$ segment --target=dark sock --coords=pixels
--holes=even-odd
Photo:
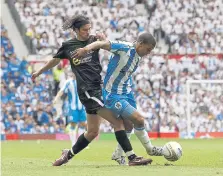
[[[85,138],[84,133],[81,135],[80,135],[77,141],[73,147],[72,148],[74,154],[77,154],[78,153],[86,147],[87,147],[90,142]],[[74,156],[70,150],[68,153],[68,159],[70,159]]]
[[[70,152],[72,151],[70,149],[68,152],[68,159],[69,161],[72,157],[73,158],[74,155]]]
[[[115,134],[117,140],[120,145],[121,146],[125,153],[133,150],[130,142],[127,136],[125,131],[123,130],[119,131],[116,131]]]
[[[130,161],[137,157],[135,154],[133,154],[128,157],[128,158]]]

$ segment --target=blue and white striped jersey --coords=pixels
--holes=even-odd
[[[111,42],[111,48],[110,52],[112,52],[107,71],[104,81],[104,87],[106,91],[110,93],[123,94],[127,94],[131,92],[133,84],[131,74],[137,69],[139,62],[141,58],[137,53],[133,44],[133,43],[118,41],[114,41],[116,42]]]
[[[76,80],[70,79],[68,80],[67,80],[63,88],[62,87],[62,91],[68,94],[68,99],[69,105],[72,110],[80,110],[84,109],[84,107],[80,101],[78,95],[77,89],[77,85]]]

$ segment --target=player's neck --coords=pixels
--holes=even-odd
[[[142,57],[138,55],[140,54],[137,53],[136,46],[136,41],[133,42],[133,46],[135,49],[136,53],[138,56],[139,57]]]
[[[81,38],[83,37],[77,36],[76,35],[76,39],[80,41],[86,41],[88,40]]]

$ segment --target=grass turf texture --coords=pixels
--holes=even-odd
[[[70,148],[70,142],[66,141],[7,141],[1,142],[2,151],[1,162],[1,166],[2,176],[79,176],[154,176],[179,176],[189,176],[193,175],[198,176],[208,176],[223,175],[223,139],[185,140],[174,140],[181,144],[183,149],[183,157],[178,161],[173,163],[165,161],[164,157],[150,157],[154,160],[152,165],[146,166],[128,167],[130,166],[118,166],[117,163],[111,160],[111,155],[116,145],[115,139],[111,137],[108,139],[95,141],[90,145],[90,149],[86,149],[73,158],[66,166],[56,167],[51,167],[51,162],[61,155],[61,149],[66,148]],[[138,140],[133,135],[132,144],[136,153],[141,156],[148,157],[145,151]],[[154,145],[162,145],[171,140],[159,140],[161,139],[152,141]]]

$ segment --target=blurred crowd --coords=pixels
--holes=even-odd
[[[121,40],[134,41],[139,32],[148,29],[159,39],[163,38],[169,46],[169,52],[183,54],[198,53],[198,55],[158,55],[154,53],[161,53],[161,46],[157,46],[153,54],[143,60],[133,77],[134,81],[134,89],[139,111],[143,114],[146,120],[146,130],[151,131],[158,131],[160,118],[160,132],[179,132],[182,136],[186,135],[188,123],[186,109],[187,109],[186,80],[201,80],[205,79],[218,80],[223,80],[223,54],[200,54],[204,53],[223,53],[223,32],[222,1],[217,0],[213,1],[190,0],[186,1],[176,0],[156,0],[146,1],[146,6],[149,11],[148,16],[143,15],[134,8],[136,2],[132,0],[89,0],[51,0],[47,1],[39,0],[16,0],[16,7],[27,30],[26,35],[30,36],[38,54],[52,54],[57,50],[61,43],[75,35],[70,31],[62,31],[61,27],[64,20],[75,13],[88,15],[92,20],[92,32],[103,31],[110,40]],[[30,78],[31,73],[35,70],[32,64],[27,63],[26,58],[20,60],[16,55],[5,28],[1,26],[1,99],[1,130],[7,133],[17,132],[22,133],[63,133],[65,129],[65,121],[67,102],[63,100],[62,115],[52,105],[52,99],[67,78],[66,74],[69,69],[60,65],[53,70],[42,75],[33,83]],[[192,84],[190,94],[191,129],[192,135],[196,132],[223,132],[223,83],[219,84]],[[106,73],[109,55],[107,51],[101,51],[100,56],[103,69],[102,75]],[[101,126],[101,131],[106,132],[114,131],[108,122],[104,121]]]
[[[134,41],[138,33],[144,30],[149,28],[149,23],[147,15],[142,15],[141,11],[137,11],[135,7],[136,3],[135,0],[107,0],[109,1],[102,0],[94,1],[74,0],[76,1],[68,0],[55,0],[51,1],[37,0],[16,0],[15,6],[19,13],[21,18],[21,20],[27,29],[27,33],[26,34],[32,38],[33,43],[36,47],[36,52],[39,54],[50,54],[55,52],[62,42],[74,36],[71,31],[63,31],[61,27],[64,21],[68,18],[74,15],[83,14],[87,15],[91,19],[92,23],[92,34],[95,34],[97,31],[104,32],[110,40],[121,40]],[[156,52],[160,52],[160,46],[156,46]]]
[[[3,25],[1,25],[1,70],[0,68],[1,79],[1,132],[12,133],[18,132],[21,133],[48,133],[63,132],[65,128],[65,122],[60,120],[55,121],[55,117],[57,114],[56,109],[52,105],[53,91],[55,87],[53,75],[50,71],[42,75],[33,83],[31,80],[31,74],[33,70],[33,66],[28,63],[24,57],[21,61],[14,52],[14,49],[8,36],[7,31]]]
[[[183,54],[200,53],[223,53],[223,13],[221,9],[223,9],[223,4],[222,0],[209,1],[197,0],[190,0],[186,1],[180,0],[156,0],[144,1],[148,12],[146,15],[136,8],[136,0],[78,0],[74,1],[70,0],[53,0],[49,1],[37,0],[16,0],[15,6],[19,13],[23,24],[27,29],[26,35],[32,38],[32,40],[38,54],[52,54],[60,45],[64,41],[74,36],[71,31],[63,31],[61,27],[65,20],[74,14],[84,14],[91,18],[92,22],[92,31],[93,35],[97,31],[104,32],[110,40],[119,40],[134,41],[138,33],[145,30],[149,30],[157,39],[164,39],[170,49],[164,50],[160,48],[166,45],[159,41],[154,53],[159,53],[163,52]]]
[[[152,9],[154,13],[151,13],[149,24],[149,28],[153,28],[156,37],[160,33],[162,38],[165,38],[166,43],[169,45],[169,52],[174,53],[184,54],[197,53],[223,53],[223,1],[221,0],[206,1],[200,0],[186,0],[188,1],[180,0],[153,0],[148,2],[148,9]]]

